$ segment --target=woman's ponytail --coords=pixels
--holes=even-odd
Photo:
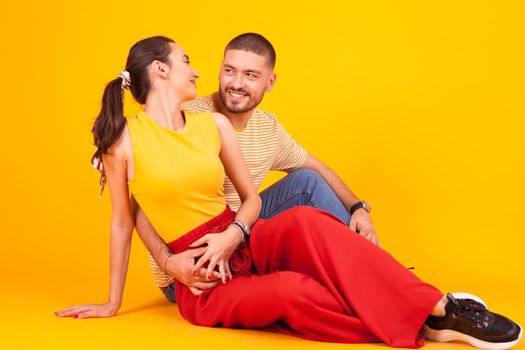
[[[92,159],[92,162],[100,161],[103,154],[107,153],[112,144],[119,138],[125,126],[124,109],[124,88],[129,87],[129,75],[125,77],[124,73],[117,78],[109,82],[106,86],[103,95],[101,109],[96,119],[92,129],[94,137],[94,143],[97,149]]]

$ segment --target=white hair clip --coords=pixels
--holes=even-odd
[[[124,89],[130,89],[131,84],[130,75],[128,71],[124,71],[117,76],[122,79],[121,88]]]

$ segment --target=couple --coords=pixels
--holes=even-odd
[[[360,202],[332,171],[307,153],[285,132],[272,115],[254,109],[274,83],[275,54],[269,42],[260,35],[248,33],[236,37],[227,45],[221,70],[219,93],[184,104],[196,97],[195,81],[198,77],[183,49],[167,37],[153,37],[139,41],[130,49],[125,72],[107,85],[103,95],[102,108],[93,128],[97,151],[94,157],[101,158],[112,201],[110,293],[107,303],[74,306],[58,312],[56,316],[81,318],[114,316],[120,307],[128,263],[132,231],[135,224],[138,232],[156,262],[153,266],[157,284],[170,300],[175,300],[183,317],[196,325],[267,329],[320,341],[355,343],[383,342],[395,347],[421,347],[425,338],[439,341],[462,340],[483,349],[504,349],[518,344],[522,329],[509,319],[489,311],[473,297],[444,296],[439,290],[419,279],[378,246],[366,202]],[[256,190],[269,169],[294,171],[262,194],[263,204]],[[123,115],[123,91],[127,87],[145,110],[134,117],[125,119]],[[234,187],[241,204],[235,199]]]

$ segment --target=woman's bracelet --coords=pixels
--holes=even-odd
[[[241,232],[243,236],[243,241],[240,243],[243,245],[248,242],[250,233],[250,230],[248,226],[238,219],[236,219],[229,225],[237,227]]]
[[[250,227],[244,223],[241,219],[237,218],[233,221],[240,225],[243,230],[243,233],[247,236],[249,236],[251,232]]]
[[[168,253],[168,254],[165,259],[164,263],[163,268],[164,273],[169,273],[166,270],[166,266],[169,258],[173,255],[172,253]]]
[[[242,238],[241,243],[238,245],[244,245],[245,241],[244,233],[241,228],[237,225],[233,224],[233,222],[228,226],[232,226],[237,228],[241,234]]]

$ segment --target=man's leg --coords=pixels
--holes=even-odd
[[[173,302],[171,303],[176,303],[176,296],[175,285],[172,281],[172,283],[166,287],[162,287],[160,288],[162,292],[168,301]]]
[[[348,225],[350,220],[350,215],[345,207],[332,189],[318,173],[309,169],[297,169],[259,194],[262,200],[262,206],[260,214],[260,218],[270,218],[288,209],[299,205],[308,206],[321,209],[336,216]]]

